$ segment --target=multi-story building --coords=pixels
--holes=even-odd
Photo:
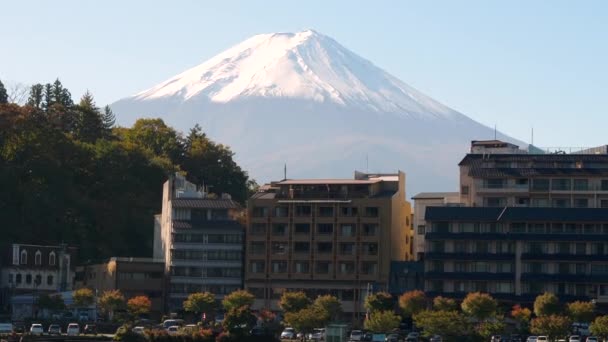
[[[431,206],[460,206],[460,192],[424,192],[416,195],[412,198],[414,201],[413,230],[413,254],[416,260],[421,260],[423,256],[425,248],[425,232],[426,226],[425,215],[426,207]]]
[[[553,292],[567,299],[595,299],[599,302],[608,301],[608,208],[608,154],[586,154],[582,152],[571,154],[532,154],[521,150],[515,145],[493,141],[489,142],[473,142],[472,150],[460,163],[460,200],[466,207],[426,207],[425,289],[429,292],[449,294],[457,296],[473,291],[489,292],[500,298],[526,301],[545,291]]]
[[[256,297],[256,308],[278,309],[277,301],[285,290],[303,290],[313,298],[319,294],[331,293],[341,299],[344,312],[356,314],[361,313],[363,300],[369,289],[388,289],[391,260],[402,261],[413,259],[411,244],[411,206],[405,199],[405,174],[367,174],[356,172],[354,179],[287,179],[266,185],[249,199],[248,208],[245,285]]]
[[[120,290],[127,300],[134,297],[144,295],[151,299],[152,309],[151,315],[159,319],[164,312],[165,307],[164,303],[166,282],[165,281],[165,268],[164,259],[140,258],[132,258],[114,257],[103,263],[87,265],[78,267],[77,276],[76,287],[81,288],[85,287],[94,290],[97,295],[102,295],[103,291],[116,290]]]
[[[169,279],[169,285],[167,289],[168,298],[167,302],[169,310],[179,310],[189,294],[195,292],[208,291],[215,294],[219,299],[243,286],[243,246],[244,226],[239,222],[242,212],[241,206],[224,193],[218,198],[210,196],[180,175],[175,175],[163,185],[163,194],[162,213],[155,218],[154,258],[163,259],[165,263],[165,271]]]

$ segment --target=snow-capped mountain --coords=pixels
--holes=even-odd
[[[284,164],[288,166],[288,177],[351,177],[353,169],[390,172],[402,168],[408,175],[408,192],[456,189],[457,163],[467,150],[470,140],[494,138],[494,131],[435,101],[342,46],[331,38],[311,30],[294,33],[278,33],[257,35],[184,72],[157,85],[113,104],[119,123],[130,126],[137,117],[160,117],[185,132],[197,122],[213,138],[232,147],[238,161],[255,178],[263,182],[281,178]],[[499,138],[514,140],[499,134]]]

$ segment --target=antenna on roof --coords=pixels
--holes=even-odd
[[[531,128],[531,145],[535,144],[534,143],[534,134],[533,125]]]
[[[288,179],[287,178],[287,167],[285,162],[284,167],[284,180]]]
[[[366,173],[369,173],[369,163],[368,154],[366,154]]]
[[[494,132],[494,140],[497,140],[497,128],[495,123]]]

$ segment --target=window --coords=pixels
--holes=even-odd
[[[287,271],[287,262],[285,261],[272,261],[272,265],[271,263],[273,273],[286,273]]]
[[[454,281],[453,290],[455,292],[467,292],[466,285],[464,282],[460,281]]]
[[[461,223],[459,225],[458,224],[459,232],[464,233],[479,233],[480,229],[479,223]]]
[[[577,256],[578,255],[582,255],[586,254],[586,243],[576,243],[575,247]]]
[[[275,213],[275,217],[288,217],[289,213],[289,208],[286,206],[279,206],[274,208]]]
[[[21,284],[22,282],[22,275],[20,274],[16,274],[15,280],[16,284]]]
[[[532,190],[535,191],[548,191],[550,182],[549,179],[533,179],[532,186]]]
[[[55,252],[51,252],[49,255],[49,265],[54,266],[56,263],[56,257]]]
[[[436,222],[435,224],[434,222],[432,227],[434,232],[439,233],[449,233],[450,227],[450,226],[449,222]]]
[[[343,237],[354,237],[355,235],[355,226],[352,224],[342,224],[340,228],[342,238]]]
[[[552,224],[551,225],[551,233],[556,233],[560,234],[564,232],[564,229],[563,224],[559,223],[554,223]]]
[[[338,264],[339,270],[339,272],[342,274],[353,274],[355,271],[354,263],[352,262],[341,262]]]
[[[287,235],[288,229],[286,224],[273,224],[272,229],[272,235],[275,236],[283,236]]]
[[[586,264],[584,263],[577,263],[576,266],[576,274],[578,275],[582,275],[586,273]]]
[[[561,274],[569,274],[570,272],[570,264],[566,263],[559,263],[558,266],[558,273]]]
[[[499,293],[512,293],[513,291],[513,283],[511,282],[497,282],[496,285],[496,292]]]
[[[364,224],[363,227],[363,232],[362,232],[364,236],[375,236],[376,234],[377,228],[378,226],[374,224]]]
[[[457,253],[467,253],[468,251],[468,243],[465,241],[454,241],[454,252]]]
[[[577,208],[587,208],[589,205],[589,200],[586,198],[575,198],[574,201],[574,206]]]
[[[332,234],[333,232],[333,224],[324,223],[322,224],[318,224],[317,227],[317,233],[320,234]]]
[[[591,267],[591,273],[594,275],[608,275],[608,264],[592,264]]]
[[[562,242],[557,244],[557,253],[562,254],[569,254],[570,252],[570,244],[567,242]]]
[[[501,241],[497,242],[497,252],[502,253],[511,254],[509,253],[514,253],[515,247],[515,246],[513,242],[512,242]]]
[[[319,261],[317,262],[316,263],[316,273],[321,274],[327,274],[329,273],[332,266],[332,263],[328,261]]]
[[[252,216],[255,217],[267,217],[268,215],[268,208],[266,207],[254,207],[253,209]]]
[[[604,191],[608,191],[608,180],[604,179],[605,180],[601,180],[601,190]]]
[[[504,179],[486,179],[485,182],[485,187],[491,189],[500,189],[504,187],[505,183],[506,183]]]
[[[486,197],[484,198],[485,202],[485,206],[491,207],[495,207],[502,206],[506,205],[506,199],[503,197]]]
[[[295,207],[295,215],[298,216],[310,216],[312,212],[311,210],[311,206],[309,206],[299,205]]]
[[[465,262],[454,262],[454,272],[467,272],[467,263]]]
[[[512,273],[514,268],[512,262],[501,262],[497,263],[497,273]]]
[[[575,179],[574,182],[574,190],[581,191],[586,191],[589,189],[588,184],[588,180],[586,179]]]
[[[422,235],[426,234],[425,233],[425,225],[419,225],[417,228],[417,234]]]
[[[536,223],[534,224],[530,224],[529,227],[529,231],[530,233],[539,234],[544,234],[545,232],[545,228],[544,224],[540,223]]]
[[[445,246],[443,241],[431,241],[430,246],[431,246],[430,251],[433,252],[440,253],[444,253],[445,249]]]
[[[434,272],[443,272],[444,270],[444,265],[443,261],[437,260],[435,260],[431,262],[431,271]]]
[[[42,255],[40,251],[38,251],[40,250],[36,251],[35,256],[35,265],[41,265],[42,263]]]
[[[347,217],[357,216],[358,212],[358,208],[356,207],[341,207],[341,216],[349,216]]]
[[[253,273],[264,273],[265,263],[264,261],[251,261],[250,264],[250,272]]]
[[[592,250],[593,254],[598,255],[603,255],[604,253],[604,244],[602,243],[593,243],[592,248]]]
[[[487,282],[483,281],[478,281],[480,282],[475,282],[473,283],[474,291],[481,292],[488,292],[488,289]]]
[[[362,262],[361,265],[361,273],[367,275],[373,275],[377,273],[377,263],[375,262]]]
[[[302,235],[306,235],[310,233],[310,224],[306,223],[299,223],[294,225],[294,230],[295,234]]]
[[[563,198],[554,198],[552,201],[552,206],[556,208],[565,208],[569,207],[569,199]]]
[[[20,264],[27,264],[27,252],[26,250],[22,250],[20,256]]]
[[[31,274],[27,274],[26,277],[26,284],[28,284],[28,285],[32,283],[32,278]]]
[[[310,243],[308,242],[295,242],[294,245],[294,252],[297,253],[309,253],[310,247]]]
[[[340,254],[343,255],[353,255],[355,250],[355,244],[353,243],[341,243],[340,246]]]
[[[52,275],[48,275],[47,278],[47,284],[48,286],[52,286],[54,281],[53,277]]]
[[[488,253],[489,251],[489,242],[485,241],[476,241],[474,245],[476,254],[477,253]]]
[[[511,223],[510,226],[510,232],[513,233],[525,233],[526,229],[526,224],[524,223]]]
[[[608,208],[608,200],[604,199],[601,199],[600,202],[600,207],[603,208]]]
[[[541,198],[532,198],[531,202],[531,206],[534,207],[548,207],[550,206],[550,202],[548,198],[544,198],[540,197]]]
[[[293,268],[294,273],[309,273],[309,262],[307,261],[295,261],[293,267],[294,265],[294,270]]]
[[[541,254],[546,252],[546,245],[542,243],[536,242],[530,242],[528,245],[528,252],[532,254]]]
[[[469,193],[469,186],[461,186],[461,194],[464,195],[468,195]]]
[[[273,242],[272,245],[272,249],[271,251],[273,255],[282,255],[286,254],[287,250],[287,243],[285,242]]]
[[[362,246],[362,250],[365,255],[377,255],[378,253],[378,244],[376,243],[363,243]]]
[[[333,207],[329,207],[321,206],[323,207],[319,207],[319,216],[322,217],[333,217],[334,215],[334,209]]]
[[[317,244],[317,252],[321,254],[333,253],[332,252],[333,248],[333,244],[330,242],[321,242]]]
[[[266,252],[265,246],[265,242],[251,242],[250,247],[250,254],[258,255],[261,254],[265,254]]]
[[[13,280],[14,276],[11,272],[8,276],[8,282],[9,284],[13,284],[14,280],[14,278]]]
[[[553,190],[562,191],[566,191],[571,190],[571,180],[569,179],[553,179],[551,183],[551,189]]]
[[[266,224],[257,223],[253,223],[251,227],[251,235],[265,235],[266,233]]]
[[[368,217],[378,217],[379,215],[379,208],[377,207],[366,207],[365,210],[365,216]]]
[[[489,272],[489,264],[486,262],[473,262],[472,265],[472,272]]]
[[[39,275],[36,275],[34,279],[34,283],[36,286],[40,286],[42,283],[42,276],[38,274]]]

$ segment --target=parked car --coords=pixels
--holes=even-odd
[[[97,328],[95,324],[86,324],[84,328],[84,333],[87,334],[91,334],[96,335],[97,333]]]
[[[386,336],[385,341],[386,342],[402,342],[402,339],[400,335],[394,333]]]
[[[581,337],[578,335],[571,335],[568,340],[568,342],[579,342],[581,341]]]
[[[527,342],[537,342],[538,337],[536,336],[529,336],[526,341]]]
[[[166,329],[168,334],[172,336],[173,336],[177,335],[179,331],[179,327],[177,326],[171,326]]]
[[[549,340],[547,336],[538,336],[536,341],[539,342],[548,342]]]
[[[183,320],[179,319],[168,319],[163,322],[162,325],[164,329],[167,329],[172,326],[182,326],[183,324]]]
[[[67,328],[66,330],[66,334],[69,336],[79,336],[80,334],[80,327],[78,323],[70,323]]]
[[[498,335],[494,335],[492,336],[491,337],[490,342],[501,342],[501,340],[502,336]]]
[[[510,337],[510,341],[513,342],[523,342],[521,336],[517,334],[512,334]]]
[[[588,338],[587,336],[586,342],[599,342],[599,339],[597,337],[593,336],[589,336]]]
[[[26,329],[25,324],[21,323],[15,323],[14,325],[13,323],[13,328],[14,332],[19,333],[25,333],[26,331]]]
[[[30,334],[42,336],[44,333],[42,324],[35,323],[31,325],[30,330]]]
[[[61,329],[60,325],[56,324],[52,324],[48,326],[47,333],[50,335],[61,335]]]
[[[419,332],[410,332],[409,334],[408,332],[407,338],[414,338],[418,339],[420,336]]]
[[[363,335],[364,337],[364,332],[360,330],[352,330],[349,337],[349,341],[362,341]]]
[[[137,326],[132,329],[132,332],[140,335],[143,335],[145,331],[145,328],[142,326]]]
[[[13,332],[14,328],[12,323],[0,323],[0,334],[8,334]]]
[[[429,342],[442,342],[442,337],[438,335],[436,335],[432,336],[429,340]]]
[[[295,329],[291,328],[292,327],[288,327],[284,329],[280,336],[280,339],[295,339],[296,337],[296,333]]]
[[[315,341],[324,341],[325,339],[325,329],[323,328],[315,328],[309,339]]]
[[[566,342],[566,339],[559,339],[555,342]]]

